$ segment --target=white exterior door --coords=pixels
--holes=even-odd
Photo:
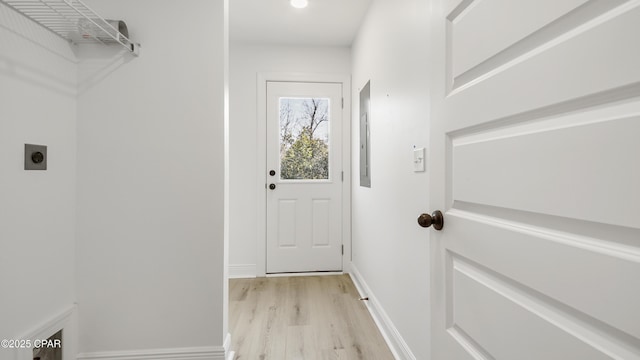
[[[267,258],[267,273],[333,271],[342,271],[342,130],[342,85],[335,83],[267,82]]]
[[[443,231],[429,230],[434,262],[432,310],[433,360],[492,359],[511,360],[640,359],[640,1],[599,0],[436,0],[433,10],[433,102],[430,168],[431,210],[441,209],[445,214]]]

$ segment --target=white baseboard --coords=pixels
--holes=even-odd
[[[224,360],[234,360],[235,355],[235,351],[231,351],[231,334],[227,332],[223,345],[224,350],[226,354],[226,359]]]
[[[132,351],[105,352],[87,353],[79,354],[77,360],[226,360],[226,351],[223,346],[213,347],[201,347],[185,348],[163,349],[142,350]]]
[[[115,352],[105,352],[85,353],[77,355],[77,360],[233,360],[234,352],[230,350],[231,344],[231,336],[228,332],[222,346],[163,349],[143,350]]]
[[[74,304],[41,324],[22,336],[17,337],[17,339],[28,340],[33,344],[36,340],[42,340],[46,339],[63,329],[62,337],[62,344],[63,358],[68,359],[72,359],[77,352],[77,306]],[[33,351],[31,347],[26,349],[16,349],[15,359],[24,360],[33,360]]]
[[[327,272],[312,272],[290,273],[282,273],[266,274],[267,279],[268,278],[285,277],[295,277],[318,276],[332,276],[345,274],[343,272],[339,271],[329,271]]]
[[[229,278],[255,278],[257,273],[256,270],[256,264],[236,264],[234,265],[229,265]]]
[[[396,360],[416,360],[416,358],[389,317],[380,304],[360,273],[352,262],[349,275],[352,279],[361,297],[368,297],[369,300],[364,302]]]

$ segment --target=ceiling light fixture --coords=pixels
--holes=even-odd
[[[308,0],[290,0],[291,7],[292,6],[299,9],[306,8],[308,5]]]

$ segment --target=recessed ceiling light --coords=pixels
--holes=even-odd
[[[291,7],[292,6],[296,8],[304,8],[308,6],[308,0],[290,0]]]

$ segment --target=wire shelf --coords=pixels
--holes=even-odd
[[[71,43],[78,44],[90,42],[96,42],[104,44],[119,44],[135,55],[139,55],[139,44],[132,42],[128,37],[128,32],[125,24],[121,21],[106,20],[97,14],[80,0],[0,0],[4,4],[13,9]]]

